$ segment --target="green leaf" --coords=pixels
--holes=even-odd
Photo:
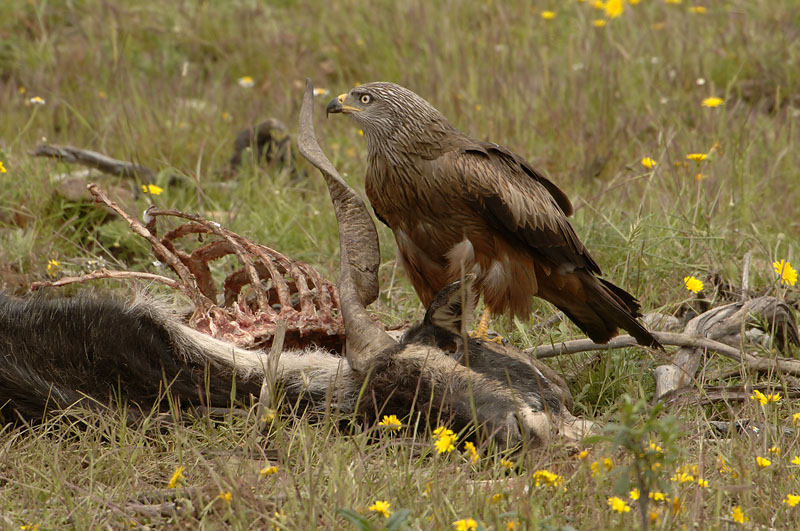
[[[350,509],[336,509],[336,514],[353,524],[356,529],[360,531],[372,531],[372,525],[365,517]]]
[[[401,529],[405,527],[405,521],[411,513],[411,510],[407,509],[401,509],[394,513],[386,520],[384,529],[387,531],[393,531]]]

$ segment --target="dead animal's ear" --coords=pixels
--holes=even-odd
[[[448,285],[439,292],[429,306],[424,319],[425,323],[450,331],[456,334],[462,334],[469,325],[473,316],[475,309],[476,298],[473,286],[475,279],[474,274],[468,274],[462,280],[456,281]]]

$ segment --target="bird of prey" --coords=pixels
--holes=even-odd
[[[378,219],[393,229],[402,263],[423,305],[429,305],[437,292],[467,272],[476,274],[475,286],[492,314],[509,314],[525,318],[530,315],[534,295],[553,303],[595,342],[606,343],[623,327],[642,345],[659,346],[657,341],[637,320],[640,305],[632,295],[600,277],[601,271],[567,220],[574,210],[569,199],[557,186],[518,155],[497,144],[476,140],[459,131],[434,107],[412,91],[390,82],[376,82],[360,85],[330,101],[325,113],[345,113],[362,129],[367,145],[366,193]]]

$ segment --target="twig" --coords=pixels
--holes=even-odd
[[[143,272],[137,272],[110,270],[103,268],[81,276],[66,277],[53,281],[39,281],[31,283],[30,289],[33,291],[47,287],[59,287],[74,283],[82,283],[91,280],[107,278],[116,279],[140,279],[162,283],[174,289],[184,291],[182,284],[170,278],[159,275]]]
[[[150,182],[155,179],[156,174],[153,170],[141,165],[112,158],[100,153],[65,145],[38,144],[32,153],[33,156],[55,158],[63,162],[75,163],[94,168],[104,173],[125,178],[138,178],[145,182]]]
[[[741,291],[741,300],[743,301],[747,300],[748,293],[749,289],[749,274],[751,259],[753,251],[749,250],[745,255],[743,261],[743,270],[742,274]]]
[[[750,368],[762,370],[767,369],[775,370],[794,375],[800,375],[800,361],[784,358],[766,359],[744,352],[720,342],[706,338],[679,333],[665,332],[651,332],[662,345],[698,348],[714,351],[723,356],[744,363]],[[608,350],[629,347],[638,345],[636,339],[628,335],[622,335],[614,338],[606,344],[598,344],[588,339],[583,339],[570,341],[528,349],[524,352],[538,359],[594,350]]]

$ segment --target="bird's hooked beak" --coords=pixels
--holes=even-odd
[[[349,94],[344,93],[331,100],[326,109],[326,117],[332,113],[341,113],[348,114],[352,112],[360,112],[361,109],[350,105],[345,103]]]

